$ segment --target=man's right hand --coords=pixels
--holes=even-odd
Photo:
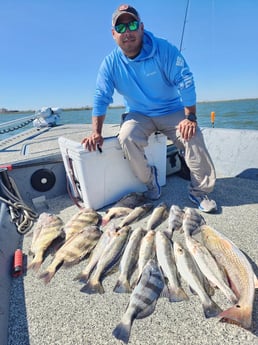
[[[96,133],[92,133],[91,136],[87,137],[85,137],[81,142],[81,143],[86,150],[91,151],[95,151],[98,147],[102,147],[104,139],[103,138],[101,134]]]

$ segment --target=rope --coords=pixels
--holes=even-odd
[[[28,232],[32,227],[35,221],[38,217],[38,214],[36,213],[24,203],[23,202],[21,197],[13,181],[12,180],[12,184],[14,187],[14,191],[17,196],[16,196],[11,192],[9,191],[2,181],[0,181],[0,186],[6,195],[9,199],[9,200],[2,197],[0,197],[0,201],[4,202],[5,203],[9,206],[10,214],[12,222],[16,224],[17,230],[20,234],[24,234]]]

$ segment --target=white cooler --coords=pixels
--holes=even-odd
[[[97,210],[105,206],[115,202],[130,192],[141,192],[146,190],[146,186],[135,177],[131,170],[127,159],[125,159],[119,142],[117,137],[113,137],[105,138],[102,148],[102,152],[96,151],[89,152],[85,150],[81,144],[61,136],[58,140],[66,172],[70,185],[73,196],[82,200],[85,207],[89,207]],[[153,134],[149,139],[149,143],[145,150],[146,156],[150,165],[156,165],[158,173],[158,180],[161,187],[166,184],[166,162],[167,138],[162,134]]]

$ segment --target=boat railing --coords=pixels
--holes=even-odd
[[[5,122],[0,124],[0,134],[4,134],[10,132],[20,129],[26,126],[32,122],[35,118],[35,115],[36,114],[32,115]]]

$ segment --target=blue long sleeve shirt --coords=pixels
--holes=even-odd
[[[133,59],[126,57],[123,53],[120,47],[116,47],[110,54],[105,57],[100,67],[97,78],[92,115],[96,116],[105,115],[107,108],[113,101],[113,94],[115,89],[123,96],[127,112],[137,112],[151,117],[169,114],[180,110],[187,106],[195,105],[196,101],[195,87],[193,77],[185,60],[177,48],[164,39],[158,38],[151,33],[145,30],[143,38],[143,45],[140,54]]]

